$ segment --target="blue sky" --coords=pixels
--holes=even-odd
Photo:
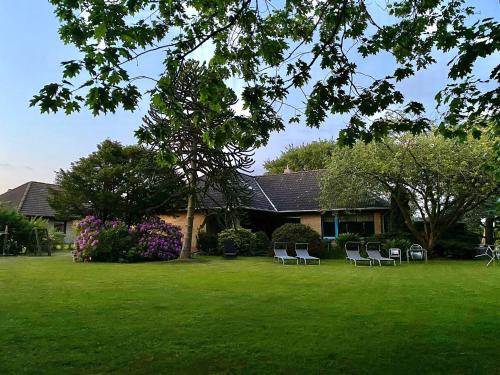
[[[45,83],[60,81],[60,62],[76,57],[75,48],[62,44],[57,33],[58,23],[54,15],[52,6],[46,0],[2,0],[0,18],[0,193],[30,180],[53,182],[55,170],[68,168],[71,162],[94,151],[98,143],[109,138],[129,144],[136,142],[133,135],[148,107],[144,103],[135,113],[121,112],[111,115],[93,117],[86,109],[70,116],[59,114],[41,115],[37,108],[28,108],[28,101]],[[289,125],[284,132],[273,134],[267,146],[256,151],[255,173],[263,173],[262,162],[277,155],[288,145],[295,145],[321,138],[335,138],[345,122],[345,118],[333,117],[318,129],[310,129],[302,125]],[[437,56],[439,63],[405,83],[402,88],[408,97],[424,101],[432,109],[433,96],[445,81],[447,56]],[[477,0],[468,2],[478,8],[482,16],[498,16],[500,12],[499,0]],[[383,56],[365,62],[361,67],[366,72],[377,72],[392,65],[390,57]],[[478,69],[491,69],[492,59],[479,65]],[[493,59],[498,64],[498,55]]]

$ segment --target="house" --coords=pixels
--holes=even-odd
[[[321,177],[325,170],[311,170],[313,171],[291,172],[286,171],[282,174],[255,176],[241,174],[241,178],[250,192],[250,198],[248,203],[244,208],[244,216],[241,222],[241,226],[257,231],[263,230],[270,236],[276,228],[286,223],[301,223],[309,226],[320,234],[323,239],[335,239],[340,233],[351,232],[366,236],[385,232],[385,219],[391,206],[386,200],[375,198],[347,207],[335,206],[326,211],[321,209],[319,200],[321,191],[320,184]],[[196,235],[201,228],[209,232],[216,232],[220,229],[215,218],[214,212],[224,208],[223,199],[218,192],[211,190],[203,200],[195,214],[193,228],[193,247],[196,247]],[[186,211],[168,215],[161,215],[162,219],[180,226],[185,232]]]
[[[29,218],[40,217],[48,221],[49,227],[61,232],[65,233],[65,243],[73,242],[75,235],[72,221],[59,220],[56,216],[55,212],[50,206],[48,202],[48,192],[50,188],[58,189],[58,185],[31,181],[17,187],[9,190],[5,193],[0,195],[0,202],[3,202],[13,207],[18,212]]]

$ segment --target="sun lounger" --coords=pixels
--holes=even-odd
[[[298,258],[290,256],[287,253],[287,248],[286,243],[275,243],[274,246],[274,259],[275,259],[279,262],[281,261],[284,265],[286,260],[294,260],[298,265]]]
[[[302,259],[306,265],[307,264],[307,260],[310,260],[317,261],[318,265],[320,265],[320,259],[316,257],[312,256],[308,253],[308,243],[296,243],[295,246],[296,258],[299,259],[299,264]]]
[[[357,262],[368,262],[368,263],[371,268],[372,264],[372,260],[361,256],[359,251],[360,247],[360,243],[356,242],[347,242],[345,245],[346,257],[346,261],[347,259],[350,263],[354,262],[356,268],[357,266]]]
[[[381,262],[393,262],[394,267],[396,264],[394,259],[390,258],[383,257],[380,252],[380,242],[369,242],[365,244],[365,249],[369,259],[371,259],[374,263],[377,262],[379,263],[379,266],[381,266]]]

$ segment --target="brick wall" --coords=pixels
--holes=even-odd
[[[180,226],[183,234],[187,233],[186,232],[186,213],[180,213],[176,215],[160,215],[160,218],[166,222],[169,223]],[[201,213],[195,213],[194,217],[193,226],[192,250],[195,251],[197,244],[197,236],[198,232],[204,223],[205,218],[205,214]]]
[[[300,216],[300,223],[308,226],[315,230],[320,236],[322,231],[321,224],[321,215],[319,214],[303,214],[301,215]]]

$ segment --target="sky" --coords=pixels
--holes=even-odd
[[[37,108],[28,108],[29,99],[46,84],[59,81],[61,77],[60,62],[77,57],[75,47],[64,45],[57,34],[58,23],[51,4],[44,0],[2,0],[0,19],[0,194],[28,181],[53,182],[56,170],[69,168],[71,163],[95,150],[97,144],[108,138],[127,144],[135,143],[134,132],[141,123],[141,119],[147,110],[147,103],[143,102],[134,113],[121,111],[116,113],[95,117],[86,110],[67,116],[62,113],[52,114],[41,114]],[[336,138],[340,129],[345,125],[347,117],[331,117],[319,128],[312,129],[300,124],[288,125],[285,131],[273,133],[267,145],[255,152],[254,174],[264,173],[262,162],[277,157],[288,145],[298,145],[315,140]],[[446,74],[446,64],[450,56],[436,55],[439,63],[404,83],[401,88],[408,97],[422,101],[432,107],[433,96],[444,85]],[[470,4],[476,6],[482,16],[498,17],[500,13],[499,0],[470,0]],[[379,72],[393,63],[389,56],[380,56],[368,61],[360,61],[360,66],[366,72]],[[491,60],[479,64],[478,69],[491,69]],[[492,61],[498,65],[498,54]]]

